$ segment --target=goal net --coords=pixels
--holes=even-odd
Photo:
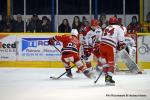
[[[138,66],[141,71],[143,71],[143,70],[148,68],[148,66],[150,63],[150,34],[148,33],[138,33],[136,34],[130,34],[131,36],[135,41],[136,47],[136,51],[134,55],[130,57],[135,61],[135,62]],[[122,60],[118,55],[118,60],[116,64],[116,70],[119,71],[127,71],[129,70],[125,64],[124,64]]]

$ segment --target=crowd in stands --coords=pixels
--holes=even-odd
[[[2,19],[0,21],[0,32],[24,32],[24,27],[26,24],[26,32],[51,32],[51,23],[50,19],[46,16],[43,16],[41,21],[38,16],[39,15],[34,14],[31,18],[31,19],[28,20],[27,23],[24,24],[24,22],[22,18],[22,15],[18,14],[16,17],[16,19],[12,16],[10,16],[2,15]]]
[[[13,16],[7,16],[4,14],[3,13],[2,18],[0,21],[0,32],[24,32],[24,25],[26,25],[26,32],[52,32],[51,20],[46,16],[43,16],[40,20],[37,14],[33,14],[31,18],[24,24],[24,22],[22,18],[22,15],[18,14],[15,19]],[[67,18],[63,19],[62,23],[58,26],[58,32],[67,33],[69,33],[73,27],[74,30],[75,29],[77,29],[80,33],[81,27],[84,24],[89,24],[89,22],[85,16],[82,17],[82,20],[80,20],[79,16],[75,16],[73,19],[73,22],[71,26]],[[136,16],[133,16],[130,23],[127,26],[127,32],[131,33],[142,32],[150,32],[150,12],[149,12],[146,17],[146,21],[142,22],[144,23],[139,23],[139,22]],[[101,28],[104,29],[109,25],[107,18],[105,13],[102,13],[99,18],[98,21]],[[118,18],[118,24],[122,25],[122,19],[120,18]],[[116,16],[117,18],[117,15],[113,15]]]

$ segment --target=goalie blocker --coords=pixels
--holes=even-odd
[[[137,74],[142,74],[142,73],[139,68],[137,64],[132,60],[134,59],[131,59],[131,58],[125,49],[124,49],[119,52],[120,54],[120,56],[124,64],[126,65],[130,72]]]

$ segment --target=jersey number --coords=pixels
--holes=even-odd
[[[112,36],[114,33],[114,28],[110,29],[105,29],[104,32],[103,36]]]
[[[96,36],[95,35],[91,37],[92,39],[92,43],[95,43],[96,39]]]
[[[75,47],[77,46],[72,43],[68,43],[68,47],[72,47],[77,48]]]

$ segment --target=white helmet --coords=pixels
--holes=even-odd
[[[77,36],[78,38],[78,33],[77,29],[72,29],[71,31],[71,35]]]

